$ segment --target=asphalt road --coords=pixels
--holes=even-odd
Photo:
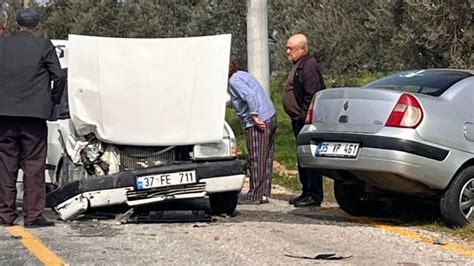
[[[283,201],[271,199],[270,204],[258,205],[239,205],[236,217],[214,217],[212,222],[118,224],[114,219],[83,219],[71,222],[59,222],[52,228],[25,229],[19,226],[15,227],[20,231],[33,234],[34,239],[24,235],[14,237],[13,228],[0,227],[0,265],[36,265],[46,261],[45,257],[53,257],[45,249],[55,255],[61,261],[71,265],[131,265],[252,265],[257,265],[341,264],[363,264],[414,265],[453,264],[474,265],[474,256],[469,255],[463,255],[455,250],[419,239],[411,235],[360,221],[352,221],[341,215],[335,207],[296,209]],[[43,250],[37,247],[43,245]]]

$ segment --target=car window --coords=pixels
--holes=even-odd
[[[400,91],[425,94],[434,96],[438,96],[444,93],[451,86],[459,81],[473,75],[467,72],[452,70],[423,70],[419,71],[415,71],[403,72],[388,76],[370,83],[363,88],[396,90]]]

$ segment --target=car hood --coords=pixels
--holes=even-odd
[[[69,35],[68,60],[68,88],[71,118],[77,131],[81,135],[93,133],[102,141],[115,144],[152,146],[183,145],[218,141],[222,139],[230,52],[231,35],[224,35],[184,38],[152,39],[130,39]]]

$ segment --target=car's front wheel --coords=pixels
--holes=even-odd
[[[232,215],[236,209],[238,197],[238,192],[232,191],[233,192],[229,192],[217,193],[209,195],[210,205],[211,206],[212,214],[225,214]]]
[[[460,171],[454,178],[442,196],[440,202],[441,215],[444,221],[448,226],[453,227],[464,226],[470,224],[474,218],[474,166],[470,166]]]
[[[378,201],[368,198],[366,194],[362,189],[360,185],[347,185],[340,181],[335,180],[334,185],[334,191],[336,200],[339,205],[341,209],[349,214],[356,216],[368,216],[380,214],[386,205],[386,202]]]

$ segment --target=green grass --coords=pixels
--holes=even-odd
[[[450,228],[445,225],[441,219],[438,205],[429,205],[420,203],[415,199],[402,202],[393,202],[389,204],[383,216],[389,218],[394,218],[397,222],[402,224],[405,226],[415,226],[429,231],[445,233],[469,241],[474,241],[474,224],[461,228]]]
[[[452,229],[447,227],[440,221],[437,220],[427,224],[421,226],[423,229],[435,232],[441,232],[449,234],[460,238],[467,241],[474,241],[474,225],[467,226],[463,228],[456,228]]]
[[[272,182],[279,185],[284,187],[292,191],[296,194],[301,189],[301,185],[298,178],[297,177],[281,175],[282,174],[275,174],[274,173]]]

